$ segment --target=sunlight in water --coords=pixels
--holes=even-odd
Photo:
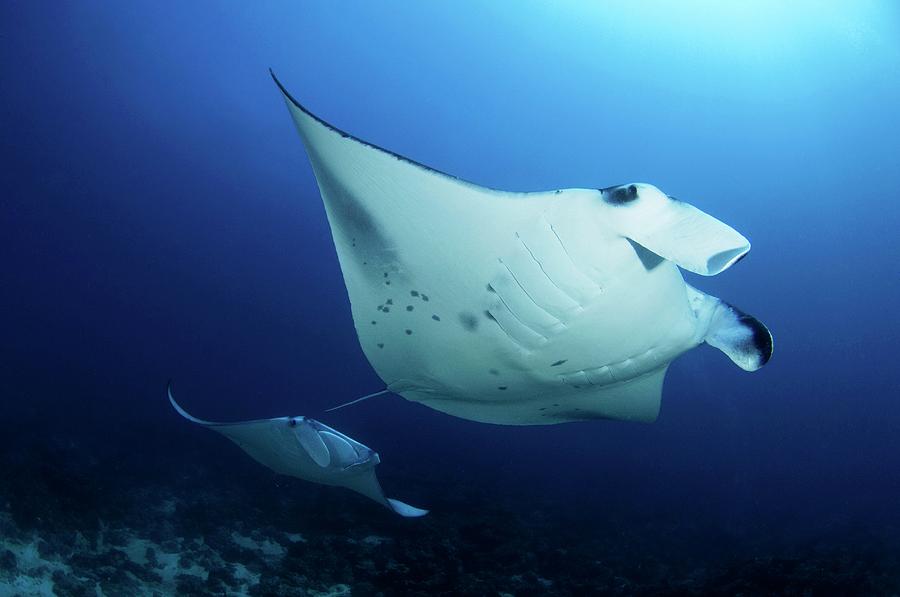
[[[631,39],[636,52],[656,55],[660,46],[690,48],[708,58],[771,69],[787,55],[802,55],[808,58],[826,57],[837,49],[888,51],[895,59],[898,54],[900,7],[896,2],[860,1],[856,2],[812,1],[783,2],[778,0],[744,1],[688,0],[678,2],[661,1],[587,3],[573,0],[560,4],[554,3],[557,18],[576,20],[579,28],[589,28],[608,36],[625,36]]]

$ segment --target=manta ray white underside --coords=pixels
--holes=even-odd
[[[390,391],[444,412],[475,421],[515,425],[548,424],[599,418],[652,421],[658,416],[664,374],[671,360],[704,341],[720,349],[744,370],[753,371],[767,362],[772,352],[772,336],[759,321],[685,283],[678,267],[703,275],[715,275],[734,264],[749,251],[750,242],[732,228],[688,204],[668,197],[650,184],[632,184],[600,189],[571,189],[524,193],[497,191],[466,182],[360,140],[326,123],[299,104],[276,79],[302,138],[318,182],[351,303],[352,315],[363,351]]]

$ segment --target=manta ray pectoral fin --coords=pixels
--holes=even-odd
[[[375,474],[374,470],[370,470],[354,475],[352,479],[345,483],[344,486],[365,496],[383,505],[398,514],[404,517],[420,517],[429,513],[428,510],[417,508],[398,500],[386,497]]]
[[[425,509],[421,509],[410,505],[398,500],[387,497],[387,501],[393,511],[404,517],[420,517],[429,513],[429,511]]]
[[[179,415],[192,422],[205,426],[215,426],[217,423],[200,419],[195,417],[190,414],[179,405],[174,398],[172,387],[172,382],[170,379],[167,384],[167,395],[170,403]]]
[[[698,322],[697,331],[699,339],[723,352],[737,365],[746,371],[756,371],[770,360],[774,349],[773,338],[767,327],[760,321],[726,302],[686,285],[691,306]]]
[[[654,186],[646,184],[631,184],[600,190],[605,205],[604,216],[620,234],[636,242],[660,256],[672,261],[684,269],[705,276],[715,275],[728,268],[744,256],[750,249],[750,242],[731,227],[691,205],[667,196]]]

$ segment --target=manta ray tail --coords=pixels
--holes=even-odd
[[[746,371],[756,371],[769,361],[773,353],[773,338],[767,327],[760,321],[737,308],[715,297],[706,294],[686,285],[692,310],[699,321],[698,330],[702,335],[698,339],[718,349],[728,356],[733,362]]]
[[[345,403],[339,405],[325,410],[324,412],[331,412],[349,406],[356,404],[363,401],[389,393],[389,390],[385,389],[380,391],[370,394],[364,396]]]

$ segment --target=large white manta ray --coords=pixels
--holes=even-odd
[[[350,300],[353,319],[363,351],[390,391],[438,410],[470,420],[511,425],[549,424],[601,418],[652,422],[658,415],[664,376],[670,361],[704,341],[722,351],[741,368],[752,372],[766,363],[773,352],[772,336],[763,324],[724,302],[686,284],[678,267],[708,277],[729,268],[751,249],[748,240],[732,228],[692,206],[669,197],[649,184],[631,184],[601,189],[567,189],[544,192],[507,192],[484,188],[443,173],[353,137],[322,120],[299,104],[276,79],[306,148],[322,196]]]

